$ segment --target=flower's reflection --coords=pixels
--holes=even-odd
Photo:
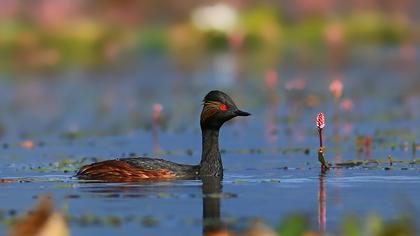
[[[319,176],[319,181],[318,200],[318,218],[319,230],[321,233],[325,233],[326,231],[326,222],[327,218],[326,203],[326,190],[324,181],[325,175],[325,173],[321,172]]]

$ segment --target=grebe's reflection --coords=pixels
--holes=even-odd
[[[203,209],[203,235],[207,236],[216,235],[220,235],[220,233],[226,230],[220,218],[221,214],[220,213],[220,194],[222,191],[221,178],[215,177],[206,177],[202,179],[203,185],[202,184],[203,201],[202,205]]]
[[[197,185],[185,185],[181,184],[177,181],[159,182],[146,181],[139,183],[96,183],[80,182],[83,183],[80,187],[81,191],[96,195],[94,197],[115,198],[146,198],[152,195],[159,195],[163,191],[171,193],[173,189],[178,188],[183,189],[192,187],[196,189]],[[206,177],[202,179],[202,231],[204,236],[219,235],[228,235],[227,230],[220,217],[220,205],[222,189],[221,178],[219,177]],[[179,192],[177,189],[175,193]]]

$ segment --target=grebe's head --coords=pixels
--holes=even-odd
[[[203,109],[201,114],[200,123],[202,129],[218,129],[227,121],[237,116],[249,116],[250,113],[239,110],[233,101],[228,95],[223,92],[217,90],[213,90],[208,93],[204,98],[203,102]]]

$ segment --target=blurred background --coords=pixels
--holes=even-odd
[[[271,103],[275,113],[282,113],[275,107],[288,100],[304,100],[296,108],[320,106],[323,94],[329,96],[329,82],[336,80],[343,82],[346,99],[341,107],[350,111],[356,97],[368,88],[370,92],[377,90],[395,98],[404,93],[404,102],[409,104],[408,110],[418,103],[419,78],[418,63],[418,45],[420,37],[419,2],[410,0],[396,1],[363,0],[341,1],[319,0],[275,1],[249,1],[243,0],[221,1],[143,1],[119,0],[93,1],[71,0],[37,0],[33,1],[1,0],[0,5],[0,121],[13,137],[39,133],[77,131],[81,130],[98,133],[121,132],[149,126],[152,103],[157,103],[171,119],[171,123],[179,128],[190,110],[194,122],[199,111],[200,100],[208,90],[219,88],[244,98],[238,98],[240,105],[245,104],[257,108]],[[313,96],[310,90],[320,92],[320,96]],[[284,115],[291,116],[290,109]],[[291,94],[281,92],[299,91]],[[399,84],[396,92],[394,84]]]

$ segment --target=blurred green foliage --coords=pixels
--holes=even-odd
[[[307,230],[308,230],[309,226],[309,218],[304,215],[290,215],[282,221],[277,230],[278,234],[284,236],[293,236],[304,235]]]
[[[412,39],[417,25],[407,20],[393,18],[375,11],[362,13],[356,12],[337,18],[331,19],[323,15],[312,16],[286,20],[279,9],[269,6],[259,6],[239,10],[237,23],[232,30],[225,32],[213,30],[204,30],[196,28],[189,18],[185,18],[160,25],[146,24],[121,27],[98,20],[74,20],[62,27],[51,29],[21,17],[0,20],[0,71],[22,71],[34,69],[48,69],[73,66],[90,66],[117,60],[127,54],[148,52],[173,54],[177,57],[181,57],[188,53],[196,57],[207,51],[237,49],[248,51],[263,51],[274,53],[285,47],[302,47],[317,48],[330,44],[329,39],[325,36],[332,23],[338,28],[338,33],[343,35],[339,40],[347,46],[358,44],[396,44]]]
[[[385,15],[373,12],[369,13],[355,14],[343,20],[342,24],[345,28],[346,35],[349,42],[356,43],[394,43],[392,44],[400,43],[404,40],[410,38],[410,24],[406,22],[388,18]]]
[[[330,231],[324,233],[311,229],[308,216],[303,214],[292,214],[283,219],[277,230],[277,234],[283,236],[299,236],[310,235],[314,236],[319,235],[330,235],[353,236],[409,236],[418,235],[418,232],[411,217],[401,216],[391,220],[384,220],[379,215],[371,213],[366,217],[359,217],[355,215],[351,215],[344,217],[341,221],[341,225],[337,231],[338,232]]]

